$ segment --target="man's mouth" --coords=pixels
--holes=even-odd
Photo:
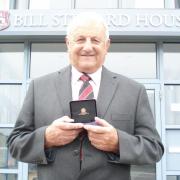
[[[88,55],[82,55],[80,56],[85,56],[89,57],[90,56],[95,56],[90,54]]]

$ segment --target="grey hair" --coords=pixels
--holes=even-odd
[[[103,25],[105,29],[105,34],[107,41],[109,38],[109,33],[108,26],[105,20],[100,14],[93,12],[83,12],[73,17],[69,24],[67,28],[67,37],[70,36],[73,31],[78,27],[82,25],[84,25],[89,24],[87,23],[94,21],[92,22],[96,22]]]

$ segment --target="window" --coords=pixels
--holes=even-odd
[[[73,1],[69,0],[37,0],[39,1],[35,0],[30,0],[29,9],[58,9],[71,8],[71,2]]]
[[[174,86],[170,85],[166,85],[165,88],[165,103],[166,107],[165,105],[166,111],[165,109],[166,115],[166,124],[173,125],[180,125],[180,85],[176,85]]]
[[[167,180],[180,180],[180,176],[167,176]]]
[[[90,0],[75,0],[75,8],[101,8],[99,9],[108,8],[118,8],[118,0],[94,0],[88,1]]]
[[[180,171],[180,141],[179,142],[180,136],[180,131],[178,130],[170,129],[168,130],[167,130],[166,134],[167,144],[166,149],[167,147],[166,152],[166,165],[167,171]]]
[[[30,77],[32,78],[37,77],[42,75],[47,74],[51,72],[57,71],[69,64],[69,63],[66,51],[66,45],[63,43],[43,43],[45,44],[39,43],[33,43],[31,46],[31,66]]]
[[[180,44],[164,44],[164,76],[165,80],[180,80],[180,60],[179,62],[180,56]]]
[[[157,0],[159,1],[155,0],[120,0],[120,4],[122,5],[122,8],[164,8],[164,0]]]
[[[113,43],[115,44],[111,44],[109,52],[106,57],[105,66],[106,66],[111,70],[133,78],[149,78],[151,79],[156,78],[156,48],[155,44],[134,43]]]
[[[10,5],[10,0],[0,0],[0,9],[3,10],[8,10]]]
[[[0,174],[0,179],[3,180],[18,180],[17,175],[11,174]]]
[[[180,7],[180,0],[166,0],[166,8],[172,8],[179,9]]]
[[[15,122],[19,112],[21,104],[21,86],[17,85],[9,84],[11,85],[0,85],[0,100],[1,98],[0,105],[0,123],[9,124],[14,124],[14,122]]]
[[[62,9],[66,8],[70,9],[77,8],[75,9],[82,8],[88,9],[95,8],[101,9],[110,8],[164,8],[164,0],[150,0],[152,1],[146,0],[97,0],[99,1],[94,0],[88,1],[90,0],[37,0],[28,0],[30,1],[29,5],[29,9]],[[177,7],[177,2],[180,0],[174,0]]]
[[[4,80],[2,79],[9,80],[21,80],[23,77],[23,70],[24,52],[24,45],[22,44],[16,44],[18,43],[11,44],[1,43],[0,46],[0,80]]]
[[[28,164],[28,180],[37,180],[37,165],[35,164]]]
[[[6,144],[6,141],[11,131],[11,129],[5,128],[0,128],[0,155],[1,153],[0,160],[0,169],[13,169],[17,168],[17,161],[11,157]],[[2,178],[0,178],[0,179],[4,179]]]
[[[180,0],[174,0],[175,2],[175,8],[180,8]]]

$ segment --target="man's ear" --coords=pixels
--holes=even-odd
[[[67,36],[65,37],[65,41],[67,48],[69,45],[69,40]]]
[[[111,40],[109,38],[106,42],[106,51],[108,52],[111,42]]]

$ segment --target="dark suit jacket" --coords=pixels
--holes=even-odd
[[[44,151],[44,135],[46,127],[54,120],[65,115],[70,116],[69,103],[72,99],[71,86],[71,65],[59,71],[34,80],[31,83],[22,108],[13,131],[8,139],[8,146],[13,157],[21,161],[38,164],[38,170],[39,180],[90,180],[130,180],[130,165],[134,164],[138,165],[155,163],[160,160],[163,154],[163,146],[161,143],[160,138],[155,128],[155,124],[144,86],[123,76],[111,72],[103,67],[102,76],[99,93],[97,100],[97,105],[98,117],[105,119],[117,129],[119,140],[119,154],[107,153],[94,148],[90,143],[87,137],[83,143],[83,152],[84,156],[82,164],[82,169],[79,168],[79,155],[80,141],[78,138],[71,143],[67,145]]]

